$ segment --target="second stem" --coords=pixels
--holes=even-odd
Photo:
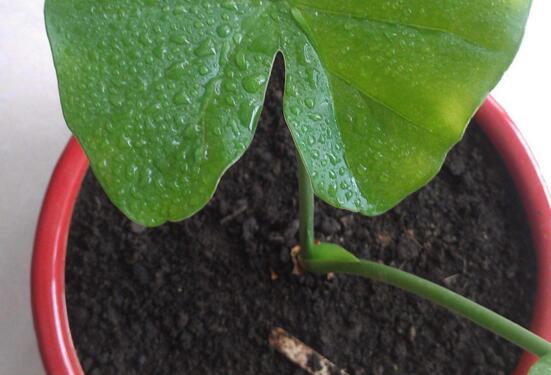
[[[298,172],[299,204],[299,236],[301,252],[303,259],[314,244],[314,194],[312,185],[301,156],[297,152]]]

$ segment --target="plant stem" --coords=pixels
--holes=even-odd
[[[434,303],[444,307],[466,318],[517,345],[527,351],[541,357],[547,354],[551,354],[551,343],[547,341],[521,326],[482,306],[462,296],[432,282],[395,268],[371,261],[361,260],[354,262],[316,261],[307,261],[305,265],[308,271],[323,273],[338,272],[365,277],[388,284],[392,285],[427,299]]]
[[[301,253],[301,257],[306,257],[308,252],[314,244],[314,195],[312,185],[301,156],[297,152],[298,170],[299,205],[299,234]]]

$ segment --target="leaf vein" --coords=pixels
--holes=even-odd
[[[339,80],[355,90],[366,99],[371,101],[385,108],[398,116],[403,119],[409,124],[413,127],[436,137],[441,138],[441,135],[435,132],[431,129],[425,127],[417,123],[410,119],[399,111],[356,86],[348,80],[338,73],[331,70],[326,67],[329,74],[335,78],[339,79]]]
[[[370,17],[363,15],[356,15],[348,13],[329,10],[309,5],[302,4],[298,4],[297,7],[303,10],[308,10],[321,12],[330,15],[338,17],[345,17],[368,21],[368,22],[377,23],[417,30],[418,31],[426,31],[442,33],[454,38],[461,42],[477,49],[481,49],[487,52],[496,53],[505,52],[503,51],[486,46],[451,31],[436,27],[429,26],[411,23],[406,23]]]

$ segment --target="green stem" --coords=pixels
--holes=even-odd
[[[298,167],[299,206],[299,221],[300,225],[299,233],[301,252],[301,256],[305,257],[314,244],[314,195],[312,185],[309,177],[304,165],[304,163],[300,155],[297,155]]]
[[[432,282],[395,268],[371,261],[361,260],[350,262],[338,262],[327,260],[312,260],[305,263],[307,271],[323,273],[338,272],[365,277],[388,284],[392,285],[425,298],[462,316],[517,345],[527,351],[541,357],[547,354],[551,354],[551,344],[547,341],[519,325],[484,307],[462,296]]]

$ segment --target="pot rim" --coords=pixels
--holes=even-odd
[[[47,190],[41,211],[36,232],[33,254],[31,276],[31,292],[34,323],[43,364],[48,375],[84,375],[72,340],[66,308],[65,291],[65,262],[68,236],[74,207],[89,165],[87,158],[76,139],[72,137],[62,154],[55,168]],[[529,148],[515,124],[499,104],[490,95],[479,109],[474,118],[495,146],[513,179],[530,224],[533,243],[537,253],[538,265],[538,286],[531,326],[532,330],[551,341],[551,319],[544,318],[551,315],[551,197],[548,192],[538,166]],[[529,368],[536,359],[533,355],[524,352],[514,373],[516,375],[526,374]]]

